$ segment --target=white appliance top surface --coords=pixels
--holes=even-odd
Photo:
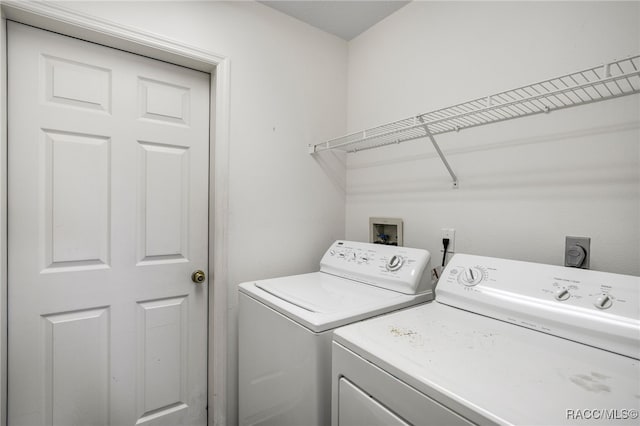
[[[434,302],[343,327],[334,332],[334,340],[418,390],[435,399],[473,421],[481,423],[494,422],[500,424],[576,424],[570,416],[578,410],[611,410],[608,415],[623,417],[631,424],[638,424],[632,410],[640,410],[640,366],[638,360]],[[611,424],[610,420],[590,420],[589,424]]]
[[[254,298],[315,332],[322,332],[348,323],[430,300],[431,292],[414,295],[409,295],[342,278],[322,272],[290,276],[245,283],[240,285],[240,291]]]
[[[433,291],[430,270],[430,252],[421,249],[339,240],[329,247],[320,262],[320,272],[282,277],[240,284],[240,291],[258,300],[315,332],[322,332],[352,322],[431,300]]]

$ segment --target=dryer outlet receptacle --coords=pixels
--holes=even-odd
[[[584,237],[566,236],[565,243],[565,253],[564,258],[565,262],[564,265],[568,267],[574,267],[584,269],[590,269],[590,237]]]

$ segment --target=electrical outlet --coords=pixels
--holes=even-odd
[[[567,236],[565,240],[565,266],[586,269],[590,269],[590,237],[579,237]]]
[[[441,235],[442,239],[447,238],[449,239],[449,245],[447,251],[449,253],[455,253],[455,229],[451,228],[442,228],[441,231]],[[444,250],[442,246],[440,251],[443,252]]]

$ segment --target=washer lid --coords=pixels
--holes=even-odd
[[[305,274],[244,283],[240,285],[240,291],[256,299],[315,332],[320,332],[359,320],[395,310],[403,307],[430,300],[432,293],[423,293],[419,295],[408,295],[357,282],[321,272]]]
[[[441,304],[435,302],[346,326],[334,332],[334,340],[390,374],[477,424],[495,423],[500,424],[556,425],[580,423],[580,416],[596,415],[594,424],[609,424],[617,416],[627,418],[619,424],[637,424],[637,419],[630,417],[640,409],[640,366],[638,360]],[[339,371],[348,378],[350,371]]]

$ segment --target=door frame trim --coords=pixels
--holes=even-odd
[[[73,37],[210,73],[210,117],[209,228],[208,234],[209,250],[209,264],[208,373],[208,387],[209,425],[225,425],[227,417],[226,367],[227,363],[227,320],[228,266],[227,250],[228,244],[228,185],[230,130],[230,62],[228,57],[220,55],[137,29],[75,11],[53,3],[37,2],[21,2],[0,0],[0,342],[0,426],[6,426],[7,406],[7,130],[6,20],[12,20]]]

